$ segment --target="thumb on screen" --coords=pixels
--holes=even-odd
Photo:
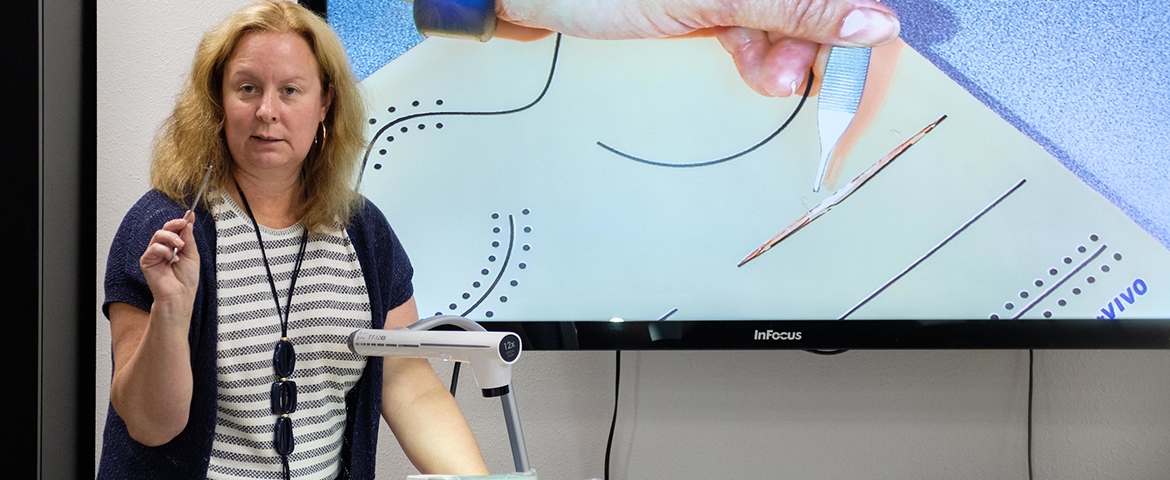
[[[866,47],[881,45],[895,40],[900,32],[900,22],[895,12],[889,7],[875,0],[750,0],[752,1],[718,2],[722,7],[706,11],[700,4],[711,4],[703,1],[685,2],[692,5],[694,15],[708,16],[707,20],[719,26],[742,27],[766,31],[778,36],[805,40],[821,44]]]

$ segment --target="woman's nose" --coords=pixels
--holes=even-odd
[[[265,93],[262,97],[258,106],[256,113],[257,118],[264,122],[269,123],[277,121],[276,108],[276,101],[275,94],[269,93]]]

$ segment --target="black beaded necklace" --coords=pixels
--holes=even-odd
[[[279,380],[272,385],[271,405],[273,413],[278,415],[274,431],[274,449],[281,455],[283,476],[287,480],[290,476],[288,457],[293,451],[295,446],[291,420],[288,416],[296,410],[296,383],[287,379],[295,369],[295,353],[293,345],[288,337],[288,319],[291,313],[291,301],[306,249],[308,232],[307,227],[303,232],[300,241],[300,247],[290,281],[285,308],[281,310],[273,276],[267,259],[259,226],[242,191],[237,182],[235,186],[254,228],[279,318],[281,322],[281,337],[275,347],[273,355],[273,364]]]

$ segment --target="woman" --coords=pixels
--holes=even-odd
[[[152,188],[127,214],[110,250],[103,309],[110,321],[114,360],[110,408],[98,478],[373,478],[379,410],[414,465],[425,473],[482,474],[488,473],[461,412],[425,360],[366,358],[348,352],[344,339],[355,328],[397,328],[417,321],[409,261],[382,214],[354,192],[352,183],[362,139],[362,104],[341,43],[324,22],[297,4],[267,1],[244,7],[207,34],[198,48],[191,77],[155,146],[151,166]],[[208,166],[213,173],[199,205],[189,205]]]

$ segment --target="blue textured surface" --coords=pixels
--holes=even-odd
[[[413,21],[412,4],[399,0],[333,0],[328,3],[328,15],[329,23],[339,36],[346,47],[352,67],[357,78],[362,80],[425,39],[416,30]]]
[[[1166,246],[1170,247],[1170,134],[1167,130],[1170,96],[1170,9],[1156,0],[1078,2],[994,0],[888,0],[903,19],[902,38],[961,85],[1044,148],[1090,186],[1102,194]]]
[[[887,0],[903,18],[903,38],[959,84],[1046,149],[1087,184],[1107,198],[1163,244],[1170,248],[1170,132],[1166,128],[1170,121],[1170,9],[1155,0],[1076,2],[1033,0]],[[332,0],[329,5],[330,21],[345,43],[358,78],[364,78],[423,39],[413,28],[410,5],[400,0]]]

